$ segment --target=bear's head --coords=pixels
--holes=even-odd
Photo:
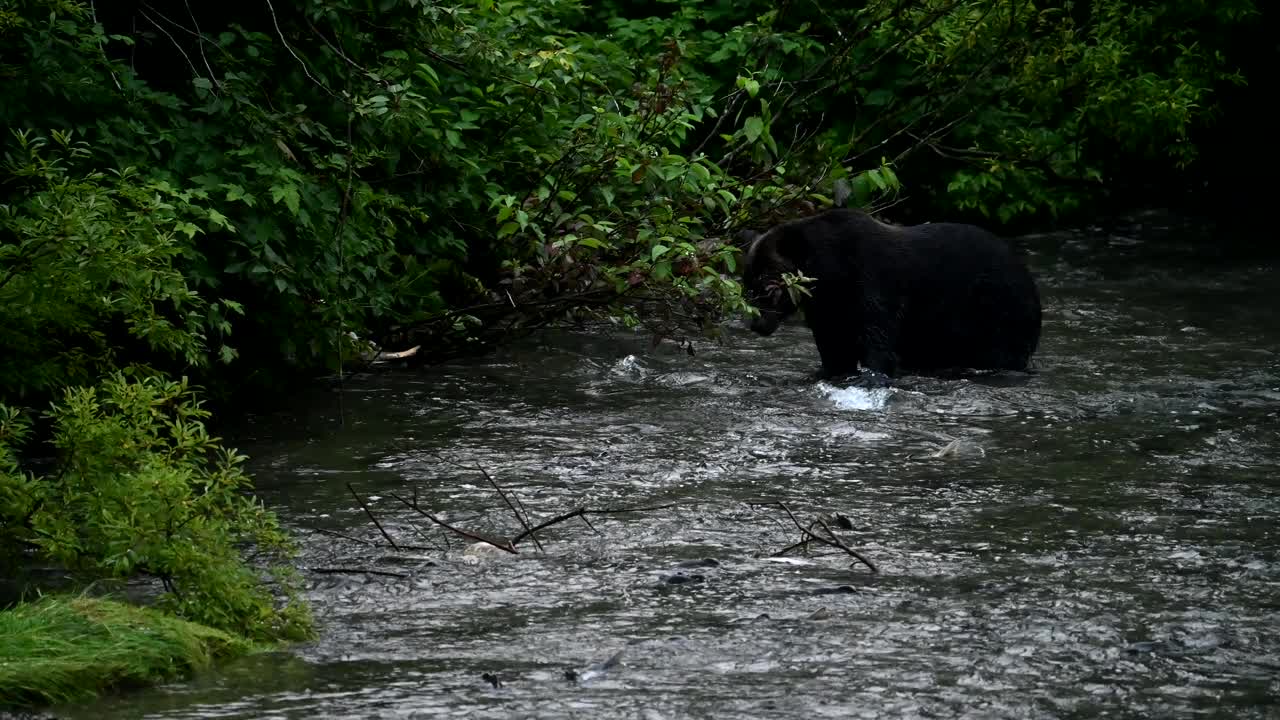
[[[784,275],[796,273],[800,268],[801,262],[795,251],[801,247],[801,238],[793,237],[792,226],[784,224],[761,234],[750,230],[744,230],[738,233],[739,240],[747,242],[743,270],[743,294],[748,303],[759,310],[759,316],[751,319],[750,329],[763,336],[771,335],[782,322],[798,310],[793,293],[788,290],[784,281]]]

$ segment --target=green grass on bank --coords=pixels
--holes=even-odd
[[[214,660],[250,651],[250,643],[217,630],[168,616],[158,611],[107,600],[86,597],[47,596],[34,603],[22,603],[0,613],[0,708],[27,707],[92,699],[104,691],[163,682],[209,666]]]

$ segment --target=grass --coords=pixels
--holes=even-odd
[[[104,599],[81,596],[51,595],[0,612],[0,707],[27,707],[88,700],[110,690],[153,684],[181,677],[208,666],[215,660],[251,651],[251,643],[220,631],[169,616],[158,611]]]

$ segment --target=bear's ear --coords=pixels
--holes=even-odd
[[[745,248],[757,239],[761,234],[756,231],[745,227],[734,234],[734,245]]]

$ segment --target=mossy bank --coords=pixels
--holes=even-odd
[[[51,595],[0,611],[0,711],[36,708],[47,705],[88,700],[104,692],[142,686],[177,679],[212,665],[215,661],[245,654],[255,649],[252,643],[224,632],[167,615],[160,611],[110,600],[81,596]]]

